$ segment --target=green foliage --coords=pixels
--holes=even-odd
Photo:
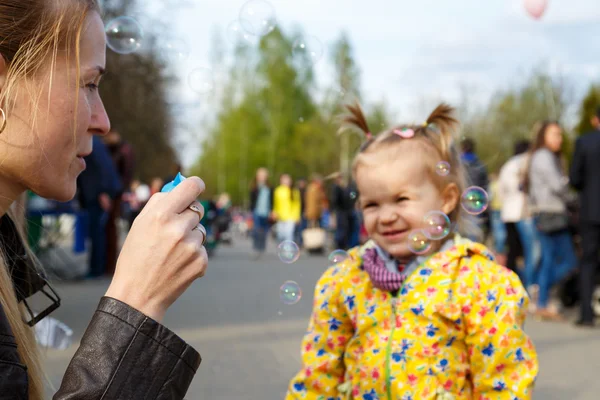
[[[234,62],[229,72],[217,118],[207,126],[208,136],[202,143],[202,154],[190,172],[202,176],[207,185],[207,197],[224,191],[228,192],[236,204],[246,204],[250,184],[257,168],[266,166],[271,173],[271,183],[276,184],[281,173],[289,173],[296,179],[309,177],[314,173],[327,174],[339,170],[341,165],[347,164],[363,139],[357,135],[338,135],[339,123],[338,117],[345,103],[359,97],[359,71],[353,58],[349,40],[343,34],[333,47],[333,58],[336,75],[333,87],[326,89],[324,97],[316,94],[313,65],[306,55],[293,52],[293,43],[303,37],[298,31],[287,36],[279,27],[261,40],[257,47],[241,44],[236,47],[234,54]],[[388,121],[386,105],[382,103],[375,106],[369,120],[375,126],[384,126]],[[323,98],[318,104],[316,98]]]
[[[600,106],[600,86],[596,85],[591,85],[585,97],[582,102],[579,114],[579,121],[575,130],[578,135],[586,133],[592,130],[591,120]]]
[[[278,27],[255,46],[241,44],[237,46],[224,90],[225,94],[218,105],[218,117],[205,128],[209,135],[203,142],[202,153],[191,172],[205,178],[208,196],[227,191],[235,204],[247,204],[248,190],[257,167],[267,167],[271,172],[271,183],[276,184],[280,173],[289,173],[295,178],[305,178],[316,172],[325,175],[338,171],[348,173],[353,156],[364,139],[363,135],[349,129],[340,130],[339,116],[345,110],[342,105],[361,100],[360,72],[354,57],[349,39],[343,33],[331,50],[334,75],[333,84],[319,92],[315,86],[313,66],[305,56],[292,51],[294,41],[301,39],[303,34],[297,32],[288,35]],[[493,96],[489,104],[480,110],[465,98],[459,108],[462,121],[461,136],[475,138],[477,145],[476,151],[490,173],[496,171],[512,155],[515,142],[522,139],[532,139],[533,129],[537,122],[550,119],[563,122],[568,102],[566,82],[535,70],[523,85],[505,89]],[[374,134],[400,121],[391,121],[390,112],[383,101],[372,105],[364,105],[369,125]],[[600,90],[594,88],[584,103],[582,114],[587,116],[600,100]],[[565,148],[569,156],[572,146],[572,134],[566,132]]]
[[[468,120],[464,121],[462,136],[474,138],[477,144],[476,152],[487,167],[489,172],[498,171],[505,161],[512,156],[514,143],[522,139],[533,140],[533,128],[538,122],[549,119],[561,121],[565,113],[567,103],[565,86],[563,82],[554,80],[544,73],[535,72],[522,87],[511,88],[495,95],[487,108],[472,115]]]
[[[174,79],[166,74],[167,65],[160,58],[152,31],[145,30],[144,49],[138,53],[122,55],[107,49],[107,73],[100,86],[100,92],[112,125],[134,147],[136,158],[136,177],[148,182],[155,177],[165,177],[172,174],[177,158],[171,142],[173,134],[173,123],[167,99],[167,89]],[[127,15],[132,12],[137,4],[135,0],[127,0],[111,1],[107,0],[102,3],[104,17],[106,21],[121,15]]]

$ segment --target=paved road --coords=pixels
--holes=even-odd
[[[288,265],[281,263],[273,253],[258,262],[250,261],[248,246],[244,243],[232,248],[219,248],[220,252],[211,262],[207,276],[192,286],[167,314],[165,324],[201,352],[203,361],[187,396],[188,400],[282,399],[289,380],[299,367],[299,344],[306,326],[312,300],[312,288],[327,264],[325,257],[303,255],[298,262]],[[597,400],[600,392],[600,330],[578,330],[567,324],[557,324],[528,321],[527,328],[540,352],[541,370],[535,395],[535,400]],[[75,331],[77,341],[81,337],[98,301],[108,286],[108,280],[95,282],[63,283],[57,285],[64,303],[54,316],[66,323]],[[57,386],[76,346],[64,351],[46,351],[46,367],[52,382]],[[302,300],[294,306],[283,305],[279,299],[279,287],[286,280],[296,280],[304,291]]]

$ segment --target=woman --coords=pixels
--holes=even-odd
[[[301,211],[300,194],[299,190],[294,187],[292,178],[287,173],[280,176],[280,185],[275,189],[274,196],[274,204],[273,211],[274,215],[277,220],[277,237],[279,242],[286,241],[294,241],[294,230],[296,225],[299,221],[301,216]]]
[[[97,90],[105,64],[105,34],[96,0],[0,0],[0,182],[0,394],[15,399],[41,400],[44,396],[41,366],[32,326],[60,305],[60,300],[36,268],[35,260],[8,213],[11,203],[29,189],[42,197],[65,202],[75,197],[77,176],[85,169],[84,157],[91,153],[94,135],[105,135],[110,129],[107,115]],[[194,177],[186,180],[172,192],[153,196],[134,224],[120,255],[113,280],[92,319],[71,362],[55,399],[93,399],[97,398],[132,399],[183,398],[200,362],[199,354],[160,323],[167,309],[195,279],[203,275],[207,265],[207,256],[202,244],[205,236],[198,224],[203,212],[195,200],[204,188],[203,181]],[[29,309],[27,298],[40,291],[52,300],[52,306],[34,316]]]
[[[524,187],[529,197],[539,240],[541,245],[542,256],[538,275],[539,295],[536,314],[540,317],[550,319],[562,319],[557,309],[548,306],[550,289],[557,283],[564,279],[576,266],[577,262],[572,237],[568,229],[569,223],[567,205],[575,200],[574,195],[570,192],[562,155],[562,129],[556,122],[546,121],[537,130],[534,141],[534,145],[530,151],[530,157]]]
[[[256,173],[254,181],[252,185],[250,196],[250,208],[253,218],[253,248],[256,253],[255,258],[257,259],[265,252],[267,237],[270,226],[270,219],[272,215],[273,203],[273,191],[268,184],[268,172],[266,168],[259,168]]]
[[[501,167],[499,178],[499,192],[502,202],[502,222],[506,225],[508,251],[506,267],[516,272],[517,257],[522,254],[524,258],[524,270],[519,274],[530,295],[537,298],[537,283],[536,274],[538,269],[540,248],[536,235],[536,229],[531,218],[526,196],[522,189],[523,174],[527,166],[528,150],[531,143],[522,140],[515,144],[514,155]]]

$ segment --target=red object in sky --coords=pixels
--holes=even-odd
[[[527,11],[533,18],[538,19],[542,17],[546,10],[548,4],[548,0],[524,0],[524,6]]]

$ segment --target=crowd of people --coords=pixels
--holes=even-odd
[[[258,170],[250,198],[254,222],[253,242],[258,255],[265,250],[269,228],[275,223],[278,240],[308,239],[302,233],[322,224],[328,211],[336,213],[336,247],[349,250],[351,257],[327,269],[317,283],[309,327],[302,342],[302,367],[290,384],[286,399],[346,398],[461,399],[498,398],[531,399],[539,369],[538,354],[523,325],[531,298],[536,316],[556,320],[561,314],[550,306],[550,289],[579,267],[581,306],[579,326],[594,326],[594,315],[590,300],[595,283],[600,241],[600,181],[596,176],[600,159],[600,109],[592,120],[595,131],[578,139],[569,172],[563,157],[563,131],[556,121],[543,122],[530,143],[519,143],[491,186],[472,140],[462,141],[462,153],[453,145],[457,124],[452,107],[441,103],[421,125],[395,125],[374,136],[359,105],[351,106],[343,122],[364,133],[364,141],[353,162],[351,174],[334,176],[330,191],[318,175],[307,184],[283,174],[277,188],[270,188],[266,169]],[[198,226],[205,216],[198,199],[206,187],[199,177],[189,177],[168,193],[159,193],[162,181],[146,189],[132,181],[133,149],[113,130],[97,88],[106,65],[106,32],[97,1],[87,0],[57,2],[0,0],[0,53],[0,178],[0,393],[20,400],[46,398],[41,358],[32,328],[62,304],[25,239],[13,206],[28,191],[58,202],[68,202],[77,195],[87,214],[93,245],[89,275],[114,274],[66,371],[55,399],[90,398],[184,398],[201,361],[201,354],[162,324],[167,309],[207,270],[206,234]],[[443,213],[460,232],[432,231],[437,238],[417,252],[407,237],[432,210]],[[491,209],[474,217],[461,208],[461,195],[468,188],[464,178],[492,193]],[[141,209],[119,254],[115,225],[125,200]],[[487,247],[462,235],[462,227],[474,224],[494,234],[498,263]],[[29,298],[42,293],[51,303],[34,312]],[[443,174],[436,174],[434,166],[442,160],[450,168]],[[370,240],[358,247],[361,229]],[[123,195],[135,186],[136,201]],[[574,246],[574,234],[581,238],[581,246]],[[478,238],[477,231],[465,231],[471,237]],[[229,207],[225,197],[220,206]]]
[[[591,121],[597,132],[584,136],[578,141],[569,174],[563,143],[563,130],[557,121],[546,121],[535,126],[533,140],[520,140],[514,144],[514,155],[496,171],[488,171],[485,164],[477,157],[475,139],[467,138],[461,142],[461,160],[469,185],[485,188],[489,196],[489,208],[476,217],[471,217],[480,229],[480,235],[467,236],[482,242],[489,242],[498,261],[516,273],[526,287],[531,298],[530,312],[543,319],[563,320],[559,299],[552,300],[552,290],[560,287],[569,279],[579,279],[576,296],[582,298],[579,325],[591,325],[595,317],[592,308],[598,258],[600,212],[595,205],[600,204],[600,187],[593,175],[595,159],[600,159],[600,149],[596,148],[593,139],[600,135],[600,109]],[[358,193],[355,184],[344,179],[340,172],[329,176],[330,186],[320,175],[314,175],[308,184],[303,178],[294,182],[290,175],[282,174],[277,188],[270,187],[268,171],[262,168],[257,171],[250,197],[250,208],[253,218],[253,243],[257,258],[265,250],[267,234],[271,228],[275,229],[277,241],[292,240],[302,246],[302,232],[309,227],[328,227],[330,218],[333,222],[336,248],[347,250],[363,242],[366,237],[362,215],[357,204]]]
[[[562,285],[570,278],[579,278],[577,293],[580,300],[580,317],[576,323],[585,326],[593,326],[592,295],[596,284],[599,238],[596,232],[600,217],[598,209],[600,190],[595,173],[595,162],[600,156],[600,108],[591,121],[596,132],[583,135],[577,142],[570,169],[565,158],[562,127],[555,121],[545,121],[536,126],[532,142],[523,139],[514,145],[514,154],[501,168],[490,184],[491,210],[490,214],[495,250],[504,264],[518,274],[533,300],[531,311],[543,319],[562,320],[559,302],[551,302],[551,290]],[[524,262],[519,266],[517,262],[520,256]]]
[[[355,205],[357,192],[352,183],[347,181],[340,173],[335,173],[325,178],[317,174],[313,175],[308,183],[303,177],[295,182],[289,174],[282,174],[279,179],[279,185],[273,188],[269,182],[269,171],[265,168],[259,168],[256,173],[250,193],[250,207],[253,228],[252,232],[253,248],[257,259],[265,252],[269,231],[273,228],[278,242],[293,241],[301,248],[305,245],[305,232],[314,229],[334,229],[335,246],[340,249],[348,249],[360,243],[360,214]],[[324,235],[317,245],[319,250],[329,247]]]

